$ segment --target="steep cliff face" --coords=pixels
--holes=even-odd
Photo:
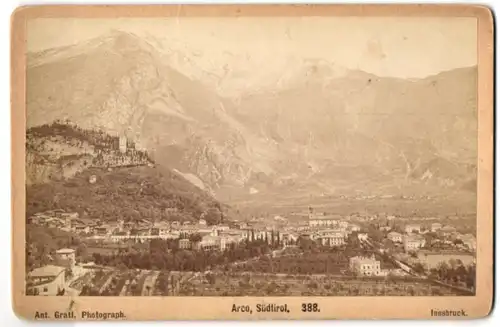
[[[109,35],[78,45],[30,55],[28,72],[28,126],[34,126],[60,119],[70,119],[85,128],[97,127],[113,134],[125,134],[150,152],[158,164],[174,169],[222,197],[239,192],[248,195],[269,191],[292,192],[300,191],[310,195],[364,189],[368,192],[384,192],[392,187],[394,192],[418,190],[442,190],[471,189],[470,184],[475,177],[476,145],[476,99],[477,81],[475,68],[461,69],[414,81],[379,77],[359,71],[349,71],[325,61],[309,60],[289,61],[274,88],[249,92],[235,98],[222,98],[208,84],[212,79],[200,81],[169,66],[169,57],[144,40],[128,33],[114,32]]]
[[[55,155],[49,158],[29,149],[26,155],[26,185],[41,184],[56,180],[66,180],[87,169],[90,165],[93,159],[93,156],[84,154],[67,156],[61,155]]]
[[[47,125],[36,129],[28,129],[26,137],[26,181],[27,185],[40,184],[56,180],[65,180],[86,169],[90,166],[96,155],[94,147],[86,141],[79,138],[66,135],[62,132],[55,129],[51,130]]]

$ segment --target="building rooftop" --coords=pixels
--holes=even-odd
[[[320,237],[325,238],[344,238],[345,236],[345,234],[343,233],[337,232],[334,232],[330,233],[326,233],[320,236]]]
[[[29,274],[30,277],[53,277],[57,276],[65,270],[65,268],[63,267],[56,266],[52,265],[48,265],[32,270]]]
[[[96,221],[91,219],[85,218],[80,218],[77,220],[83,224],[90,225],[95,225],[96,223]]]
[[[221,238],[217,236],[206,235],[202,237],[202,242],[217,241],[219,241]]]
[[[167,222],[156,222],[154,225],[155,228],[170,228],[170,224]]]
[[[407,242],[417,241],[421,241],[424,240],[424,237],[420,235],[412,235],[410,236],[408,235],[403,239]]]
[[[474,235],[470,234],[464,234],[466,235],[461,235],[460,239],[465,240],[475,240],[475,239]]]
[[[357,256],[355,257],[351,257],[350,260],[357,261],[357,262],[362,264],[364,263],[368,264],[379,263],[380,261],[375,259],[374,257],[367,257]]]
[[[313,220],[339,220],[343,217],[339,215],[313,215],[308,219]]]
[[[61,216],[78,216],[78,213],[76,212],[65,212],[61,213]]]
[[[74,253],[75,251],[74,249],[66,248],[62,248],[64,249],[60,249],[55,252],[58,254],[67,254]]]

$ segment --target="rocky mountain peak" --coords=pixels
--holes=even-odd
[[[98,127],[112,134],[125,134],[149,150],[157,162],[188,176],[198,184],[205,183],[208,189],[245,190],[244,194],[266,194],[266,190],[283,189],[283,185],[300,185],[301,193],[322,193],[340,190],[348,192],[372,175],[378,176],[367,192],[388,187],[399,191],[409,183],[424,183],[429,190],[435,180],[435,189],[460,188],[461,183],[474,179],[475,175],[468,165],[474,165],[476,156],[476,67],[447,72],[419,80],[385,78],[359,71],[350,71],[326,60],[293,58],[285,64],[293,67],[280,77],[274,88],[253,89],[237,100],[221,96],[203,81],[173,68],[161,51],[137,35],[119,31],[113,31],[103,36],[77,45],[31,55],[32,63],[28,69],[28,126],[37,126],[59,119],[68,119],[85,128]],[[444,173],[444,166],[453,168],[453,174]]]

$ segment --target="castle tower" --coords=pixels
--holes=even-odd
[[[127,149],[127,139],[125,135],[121,135],[119,138],[119,151],[122,153],[126,153]]]

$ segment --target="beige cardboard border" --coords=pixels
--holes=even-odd
[[[493,19],[489,8],[472,5],[200,5],[100,6],[30,6],[18,8],[12,15],[11,69],[12,160],[13,264],[13,309],[20,318],[33,319],[35,311],[48,311],[50,316],[56,311],[66,311],[72,299],[65,297],[30,297],[24,295],[25,265],[25,172],[24,168],[25,116],[25,62],[26,20],[43,17],[75,17],[86,18],[193,16],[350,16],[476,17],[478,22],[478,108],[479,134],[477,220],[477,291],[475,296],[465,297],[287,297],[283,298],[229,297],[130,297],[110,298],[82,297],[74,298],[73,308],[79,318],[82,310],[98,310],[102,312],[123,311],[129,320],[210,320],[218,319],[235,320],[272,319],[384,319],[412,318],[430,319],[430,309],[464,309],[470,318],[486,317],[492,308],[493,290],[493,75]],[[267,303],[287,303],[290,309],[289,314],[277,313],[257,314],[231,313],[232,303],[254,305],[265,301]],[[317,302],[322,310],[318,313],[301,313],[301,303]]]

